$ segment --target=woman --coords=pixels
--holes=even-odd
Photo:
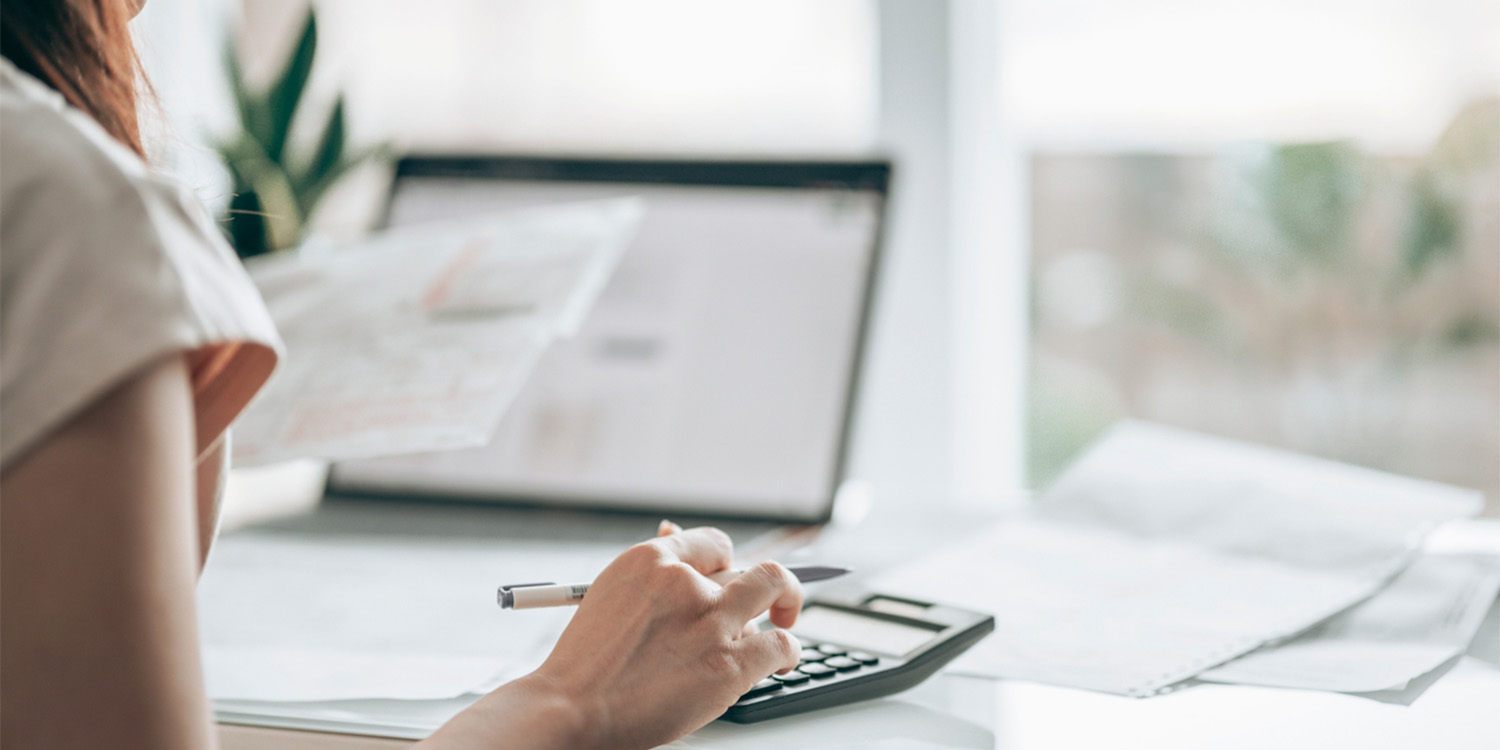
[[[5,1],[0,7],[0,335],[0,713],[0,745],[11,747],[207,748],[216,744],[197,643],[193,589],[213,536],[228,451],[228,426],[271,374],[282,350],[266,311],[217,229],[187,193],[146,168],[136,118],[138,64],[125,23],[138,7],[130,0]],[[731,565],[730,540],[716,529],[681,530],[664,521],[661,537],[630,548],[603,571],[544,666],[480,699],[425,742],[432,747],[643,747],[670,741],[718,716],[758,679],[796,665],[798,644],[784,629],[758,633],[746,623],[769,608],[772,623],[790,627],[801,605],[801,588],[782,566],[764,563],[721,588],[705,577]]]

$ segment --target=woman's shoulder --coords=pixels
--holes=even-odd
[[[85,114],[69,106],[59,94],[0,57],[0,182],[5,218],[12,219],[16,210],[23,210],[29,215],[58,213],[64,215],[113,209],[155,182],[143,161],[132,151],[117,141]]]
[[[0,467],[7,463],[67,417],[147,362],[173,351],[225,352],[230,359],[216,379],[241,383],[245,387],[216,386],[196,395],[200,412],[214,417],[199,427],[216,437],[264,380],[281,347],[274,326],[249,277],[200,203],[175,181],[155,175],[140,158],[46,86],[0,59],[0,305],[0,408],[6,412],[6,429],[0,441]]]
[[[0,207],[0,232],[5,246],[4,275],[13,280],[45,256],[45,266],[95,267],[115,271],[127,266],[172,268],[177,274],[217,283],[243,284],[241,269],[221,232],[193,194],[177,181],[154,172],[137,154],[113,138],[88,115],[67,104],[58,93],[0,57]]]

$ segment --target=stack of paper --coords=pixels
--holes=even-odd
[[[287,345],[288,361],[236,426],[235,465],[245,466],[299,458],[348,458],[469,447],[486,443],[541,352],[555,337],[576,332],[633,234],[643,210],[639,200],[622,199],[535,209],[465,223],[405,228],[349,246],[318,252],[278,255],[247,265]]]
[[[1204,681],[1362,693],[1401,691],[1421,676],[1432,672],[1466,651],[1500,589],[1500,557],[1489,555],[1459,555],[1427,554],[1417,560],[1374,597],[1285,643],[1262,649],[1198,675]]]
[[[499,584],[545,580],[590,581],[619,551],[619,545],[505,540],[486,542],[469,539],[241,532],[218,541],[199,587],[199,609],[208,693],[213,699],[292,702],[374,699],[434,700],[485,691],[538,666],[572,615],[572,608],[518,612],[501,611],[494,596]]]
[[[1413,561],[1424,534],[1439,523],[1478,512],[1478,493],[1161,427],[1130,423],[1113,429],[1053,486],[1036,508],[914,566],[906,566],[872,582],[873,587],[993,612],[998,630],[955,664],[960,670],[1138,696],[1151,695],[1260,648],[1296,636],[1372,596]],[[1493,569],[1453,562],[1414,569],[1412,587],[1424,589],[1434,578],[1447,582],[1449,593],[1433,595],[1446,602],[1494,596]],[[1310,662],[1261,655],[1218,673],[1226,679],[1285,685],[1290,674],[1308,678],[1318,667]],[[1429,663],[1436,653],[1424,650],[1403,667],[1357,685],[1376,684]],[[1321,634],[1373,631],[1361,616]],[[1395,589],[1399,608],[1411,599]]]

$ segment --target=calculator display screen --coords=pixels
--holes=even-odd
[[[870,651],[894,657],[902,657],[931,640],[940,627],[935,625],[929,628],[885,620],[813,604],[803,610],[792,630],[797,636],[812,641],[834,643],[848,648]]]

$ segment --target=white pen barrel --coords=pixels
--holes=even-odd
[[[589,588],[588,584],[574,584],[570,585],[529,586],[513,588],[510,592],[513,610],[572,605],[581,600]]]
[[[524,609],[574,605],[580,602],[589,589],[590,584],[556,584],[501,586],[496,594],[501,608],[512,609]],[[789,569],[799,580],[806,582],[820,581],[848,573],[849,569],[826,566],[794,566]],[[719,572],[707,577],[722,586],[728,584],[734,577],[743,574],[744,570],[732,569]]]

